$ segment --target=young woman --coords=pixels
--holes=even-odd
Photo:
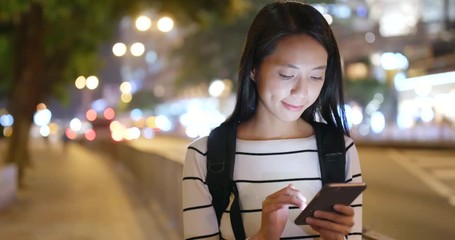
[[[265,6],[257,15],[250,28],[240,64],[237,102],[233,113],[226,122],[237,125],[237,135],[234,172],[233,177],[238,190],[245,235],[250,239],[361,239],[362,223],[362,197],[357,198],[352,206],[334,205],[335,212],[316,211],[315,217],[307,220],[308,225],[295,225],[294,219],[306,205],[306,199],[311,199],[322,188],[315,136],[311,123],[315,121],[324,122],[344,132],[346,147],[346,182],[362,182],[361,171],[355,144],[349,137],[343,106],[342,75],[339,51],[331,29],[322,15],[315,9],[309,5],[296,2],[276,2]],[[205,182],[207,171],[206,159],[207,145],[207,137],[193,141],[188,149],[185,160],[183,185],[184,231],[186,239],[234,239],[229,214],[229,206],[222,216],[219,227],[212,203],[212,197]]]

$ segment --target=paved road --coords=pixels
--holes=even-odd
[[[32,152],[33,167],[27,171],[25,182],[26,188],[20,191],[14,204],[10,207],[0,212],[0,239],[5,240],[120,240],[129,239],[133,240],[152,239],[177,239],[169,232],[164,232],[159,223],[159,213],[155,214],[150,212],[150,210],[138,196],[127,172],[108,158],[108,156],[76,144],[70,144],[65,150],[58,144],[47,145],[41,141],[33,141]],[[0,152],[4,153],[5,148],[0,148]]]
[[[364,225],[399,240],[455,239],[455,206],[454,202],[455,184],[455,150],[413,149],[358,147],[361,159],[364,179],[370,185],[364,196]]]

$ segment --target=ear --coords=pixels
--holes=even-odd
[[[255,69],[252,69],[250,72],[250,78],[252,81],[256,81],[255,76]]]

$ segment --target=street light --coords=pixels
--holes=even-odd
[[[114,45],[112,49],[114,55],[118,57],[120,57],[124,55],[125,55],[125,54],[127,50],[127,48],[125,44],[123,43],[118,43],[114,44]]]
[[[174,27],[174,22],[172,18],[165,16],[157,20],[156,26],[158,30],[164,33],[170,32]],[[143,15],[138,17],[135,21],[135,26],[138,31],[144,32],[150,30],[152,25],[152,20],[147,16]],[[125,55],[127,51],[127,44],[119,42],[113,45],[112,50],[113,54],[118,57],[121,57]],[[137,42],[130,46],[130,53],[134,56],[139,57],[137,56],[142,56],[145,51],[145,47],[143,43]]]
[[[208,91],[210,96],[215,97],[224,97],[228,96],[232,88],[232,82],[228,79],[221,80],[217,79],[218,80],[214,80],[210,85]]]
[[[85,87],[90,90],[93,90],[97,88],[99,84],[99,80],[95,75],[94,77],[93,75],[86,78],[83,76],[79,76],[75,81],[75,86],[76,88],[81,90],[85,88]]]
[[[92,101],[93,90],[97,88],[99,84],[99,79],[95,76],[93,75],[88,77],[80,76],[75,80],[75,85],[77,89],[81,90],[82,97],[80,106],[80,110],[79,110],[81,113],[87,111],[85,110],[90,108],[89,107]]]
[[[133,44],[132,44],[130,48],[130,51],[132,55],[137,57],[142,55],[145,51],[145,47],[144,44],[140,43],[141,42],[137,42]]]
[[[132,98],[132,85],[128,82],[124,82],[120,85],[121,97],[121,101],[125,103],[127,103],[131,102]]]
[[[132,101],[133,95],[138,89],[142,87],[142,82],[148,80],[147,74],[154,75],[163,69],[163,64],[157,62],[167,54],[172,43],[169,38],[174,38],[174,33],[178,31],[171,32],[175,27],[173,19],[168,16],[158,17],[155,11],[147,11],[140,15],[135,19],[125,18],[121,27],[125,29],[124,40],[113,45],[112,50],[113,54],[121,59],[121,64],[128,67],[122,68],[121,74],[123,79],[129,81],[121,84],[120,104],[126,105]],[[155,83],[155,88],[156,95],[163,96],[164,92],[162,87],[157,87]]]
[[[77,89],[83,89],[85,87],[86,83],[86,78],[83,76],[79,76],[75,81],[75,85]]]
[[[214,80],[210,85],[208,90],[210,95],[213,97],[217,97],[221,96],[221,95],[225,89],[225,85],[223,81],[219,80]]]
[[[152,23],[150,18],[146,16],[140,16],[136,19],[135,24],[136,28],[140,31],[146,31],[150,29]]]
[[[97,77],[95,76],[89,76],[86,80],[86,87],[91,90],[93,90],[97,88],[99,84],[99,81]]]
[[[158,20],[157,25],[158,30],[160,30],[162,32],[168,32],[172,30],[174,26],[174,21],[169,17],[163,17]]]
[[[124,82],[120,84],[120,91],[123,93],[131,93],[132,89],[132,85],[128,82]]]

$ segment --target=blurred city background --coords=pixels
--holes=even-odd
[[[0,9],[0,238],[13,239],[61,239],[112,239],[114,235],[119,239],[181,239],[181,217],[180,192],[181,168],[187,143],[206,135],[228,117],[235,104],[237,69],[248,28],[257,11],[269,1],[261,0],[185,1],[181,0],[43,1],[28,0],[24,1],[1,0]],[[358,146],[365,180],[370,185],[364,196],[365,239],[454,239],[455,232],[455,108],[455,0],[328,0],[324,1],[305,1],[318,9],[330,24],[337,39],[344,69],[346,108],[352,137]],[[71,187],[84,177],[84,173],[103,166],[116,175],[106,183],[121,182],[117,189],[129,204],[123,211],[130,215],[116,218],[108,215],[114,227],[129,219],[131,224],[111,236],[107,234],[90,235],[89,222],[100,216],[90,216],[80,223],[58,228],[66,235],[40,230],[41,238],[33,235],[45,220],[34,219],[38,198],[42,205],[54,204],[57,209],[41,209],[40,216],[47,220],[60,211],[72,215],[64,210],[69,207],[77,211],[78,205],[59,205],[51,196],[77,202],[84,198]],[[59,183],[67,187],[59,187],[60,194],[45,189]],[[115,211],[104,206],[105,199],[101,196],[95,199],[102,209]],[[92,181],[108,181],[98,177],[94,171]],[[99,191],[91,188],[83,196]],[[59,225],[60,215],[51,224]],[[71,190],[73,195],[63,196]]]

